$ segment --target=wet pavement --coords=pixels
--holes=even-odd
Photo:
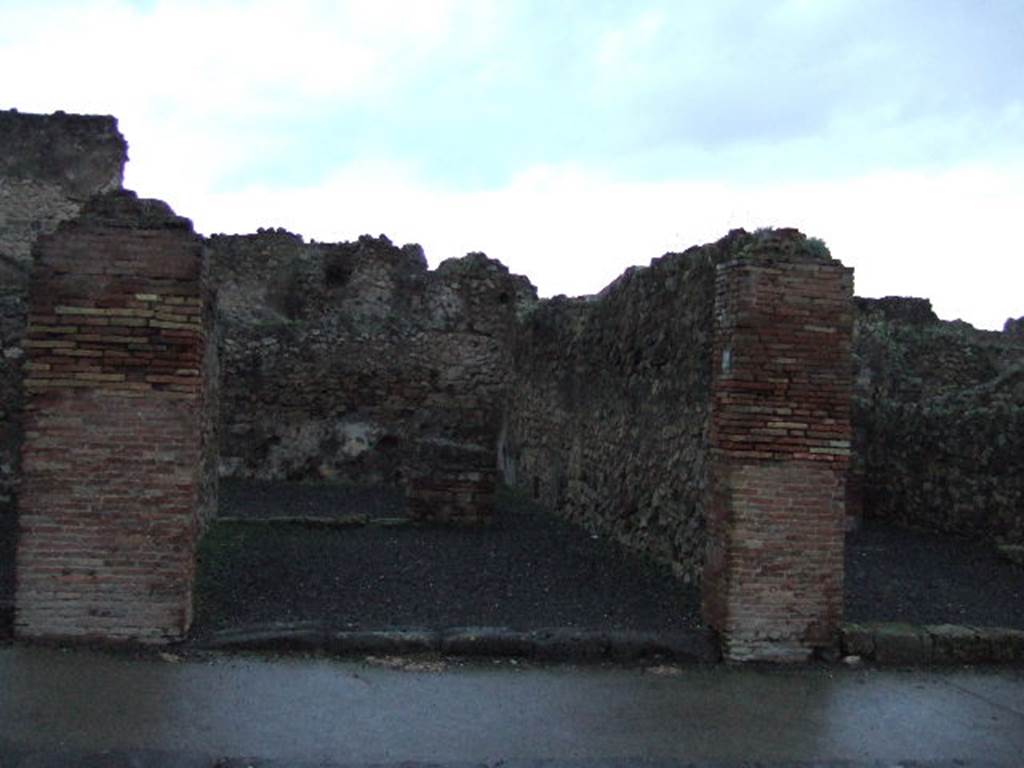
[[[345,662],[324,658],[268,658],[231,656],[142,658],[82,650],[69,651],[16,645],[0,648],[0,766],[98,765],[359,765],[413,762],[453,765],[525,766],[550,765],[893,765],[905,760],[920,765],[1019,765],[1024,763],[1024,670],[891,671],[824,667],[773,669],[697,665],[680,667],[530,666],[508,662],[457,663],[434,659]]]

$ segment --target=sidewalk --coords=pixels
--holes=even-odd
[[[926,765],[1020,765],[1024,760],[1024,672],[967,670],[917,672],[815,667],[774,669],[697,666],[667,667],[535,666],[505,662],[453,663],[434,658],[344,662],[323,658],[212,656],[190,660],[144,659],[79,650],[64,651],[16,646],[0,647],[0,766],[22,768],[54,765],[217,765],[284,766],[394,764],[406,761],[456,765],[678,765],[892,765],[904,760]]]

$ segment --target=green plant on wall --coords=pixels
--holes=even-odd
[[[757,252],[759,248],[769,243],[775,236],[777,231],[775,227],[758,227],[752,234],[750,243],[739,252],[741,257],[750,255]],[[797,247],[803,250],[807,254],[820,259],[831,259],[831,254],[824,240],[817,237],[804,237]]]
[[[817,237],[807,237],[803,244],[804,249],[811,255],[824,259],[831,259],[831,253],[824,240]]]

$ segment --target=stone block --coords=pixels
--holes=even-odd
[[[930,663],[932,656],[932,639],[928,632],[921,627],[904,623],[885,623],[875,625],[874,632],[875,653],[874,660],[880,664],[895,665],[924,665]]]
[[[530,634],[525,632],[518,632],[503,628],[477,628],[454,628],[444,632],[441,638],[440,649],[443,654],[458,656],[514,657],[527,658],[533,655],[535,647],[534,641]]]
[[[841,632],[841,642],[843,654],[850,656],[858,656],[868,659],[874,658],[875,652],[875,639],[876,625],[849,623],[843,625]]]
[[[1017,664],[1024,663],[1024,630],[998,627],[981,627],[974,630],[982,641],[986,643],[990,651],[991,661],[997,663],[1006,663]]]
[[[932,640],[932,662],[937,663],[984,663],[991,660],[992,651],[989,637],[969,626],[946,624],[941,625],[926,625],[924,629]]]

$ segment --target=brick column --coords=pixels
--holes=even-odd
[[[175,216],[165,204],[120,192],[91,200],[79,217],[38,242],[30,292],[28,328],[25,341],[26,437],[23,449],[23,483],[19,499],[21,532],[17,554],[16,631],[21,637],[64,637],[159,642],[181,637],[191,624],[194,553],[201,523],[199,511],[213,492],[203,470],[204,442],[209,440],[205,362],[211,315],[204,289],[202,246],[189,221]]]
[[[717,267],[711,426],[711,494],[707,508],[708,544],[703,583],[705,620],[719,633],[725,658],[732,660],[803,660],[815,649],[833,644],[842,614],[845,477],[850,449],[852,270],[820,253],[795,230],[779,230],[761,237],[745,255]]]
[[[493,520],[497,479],[497,468],[493,449],[473,444],[462,444],[440,439],[426,439],[419,443],[418,448],[423,457],[406,484],[406,501],[410,518],[420,522],[467,524],[489,523]]]

